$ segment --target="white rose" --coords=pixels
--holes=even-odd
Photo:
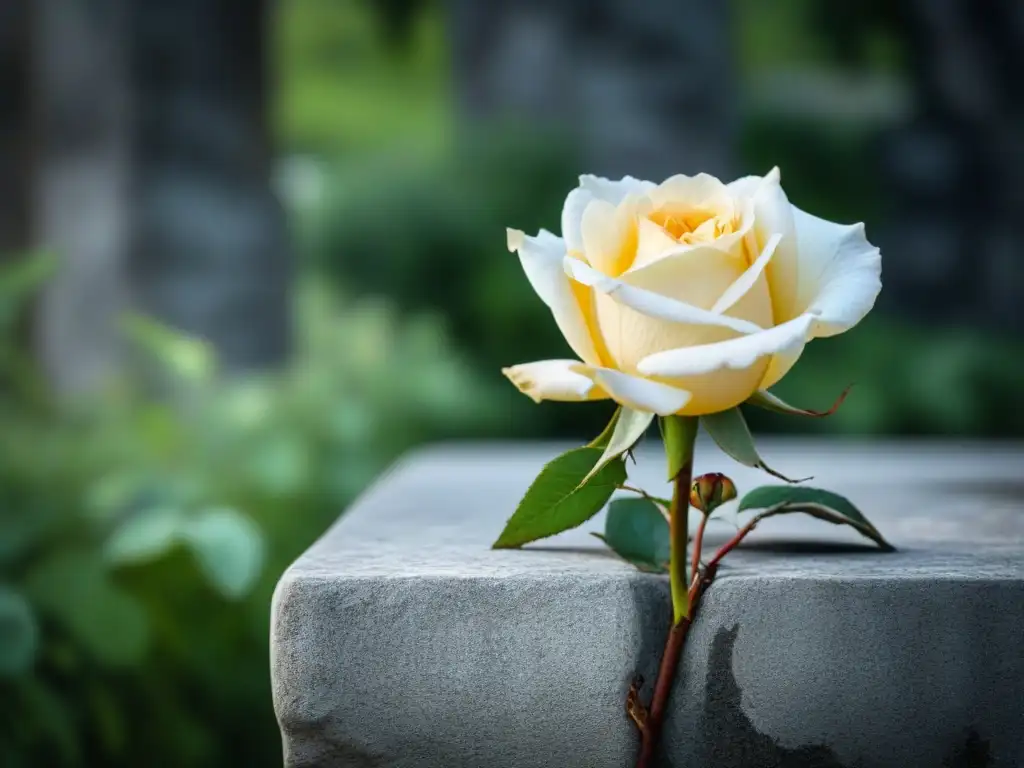
[[[658,185],[629,177],[615,181],[584,175],[563,206],[561,238],[543,230],[534,238],[516,230],[508,230],[508,249],[517,251],[530,284],[548,308],[578,360],[544,360],[503,369],[506,376],[523,392],[535,400],[584,401],[610,398],[631,408],[658,414],[702,415],[730,409],[779,381],[793,367],[808,340],[840,334],[858,323],[872,307],[881,287],[881,252],[866,240],[863,224],[841,225],[812,216],[790,204],[780,185],[778,168],[763,177],[746,177],[726,185],[710,175],[675,176]]]

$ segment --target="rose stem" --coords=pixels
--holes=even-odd
[[[708,568],[717,568],[718,563],[742,541],[763,519],[776,515],[785,511],[789,505],[782,503],[769,508],[753,518],[734,535],[729,541],[722,545],[708,563]]]
[[[715,578],[720,561],[740,543],[764,517],[773,515],[781,511],[783,504],[772,508],[752,519],[715,553],[701,574],[699,570],[700,557],[703,541],[703,534],[709,515],[704,516],[695,534],[691,584],[687,594],[688,616],[674,623],[669,634],[656,681],[650,709],[641,732],[642,746],[637,768],[648,768],[653,760],[663,723],[665,709],[673,683],[675,673],[687,635],[704,593]],[[692,463],[686,465],[676,480],[673,497],[673,511],[678,507],[677,497],[680,492],[680,482],[686,474],[687,504]]]
[[[702,516],[695,535],[693,549],[691,568],[691,584],[699,577],[700,559],[702,551],[704,532],[710,515],[705,512]]]
[[[670,581],[673,610],[673,623],[666,644],[656,681],[650,707],[641,732],[641,750],[636,768],[647,768],[653,759],[683,644],[691,622],[690,598],[687,571],[688,518],[694,447],[698,423],[696,418],[667,417],[663,423],[666,451],[669,455],[669,466],[679,468],[673,479],[673,492],[670,509]]]

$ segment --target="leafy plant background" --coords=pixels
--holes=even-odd
[[[398,455],[413,445],[450,437],[555,437],[584,442],[598,433],[610,414],[606,405],[534,406],[499,378],[500,365],[557,355],[564,343],[503,245],[504,226],[557,228],[562,197],[573,181],[573,153],[555,136],[491,135],[454,151],[446,142],[452,120],[441,12],[433,3],[287,0],[275,29],[278,80],[277,134],[285,151],[278,183],[292,213],[301,277],[294,296],[298,345],[290,367],[272,375],[226,381],[209,348],[141,318],[126,318],[125,331],[144,365],[176,381],[172,397],[150,397],[145,375],[129,376],[89,402],[56,403],[18,341],[17,318],[46,273],[33,268],[0,276],[0,758],[2,766],[79,765],[132,766],[280,766],[281,752],[270,700],[267,645],[270,595],[280,572]],[[840,341],[815,343],[778,394],[806,407],[824,407],[853,379],[857,386],[840,412],[827,420],[796,420],[751,412],[755,431],[820,430],[866,434],[1024,436],[1024,412],[1015,405],[1024,380],[1021,343],[970,330],[926,327],[878,314]],[[769,122],[748,118],[741,143],[745,168],[785,167],[789,194],[827,217],[872,220],[885,196],[871,175],[869,135],[811,124]],[[744,67],[758,67],[797,54],[827,64],[833,53],[809,40],[795,21],[808,2],[782,2],[766,15],[748,1],[741,32]]]

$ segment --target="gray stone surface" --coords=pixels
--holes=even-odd
[[[533,476],[559,445],[433,447],[411,455],[385,476],[281,578],[273,604],[272,677],[287,766],[546,766],[632,766],[638,739],[622,708],[629,681],[637,671],[652,681],[667,629],[668,587],[665,578],[641,574],[608,555],[587,532],[601,530],[601,519],[522,551],[493,552],[487,549]],[[1024,448],[1018,446],[764,441],[763,453],[780,471],[816,475],[815,482],[852,496],[901,551],[881,554],[845,528],[796,517],[768,520],[726,564],[708,594],[685,651],[665,730],[665,766],[967,767],[1024,765],[1024,472]],[[737,466],[708,445],[700,445],[696,471],[727,470],[744,490],[771,479]],[[660,455],[642,452],[630,478],[653,492],[666,491]],[[723,525],[710,538],[712,544],[730,532]]]

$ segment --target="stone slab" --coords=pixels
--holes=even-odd
[[[622,708],[634,672],[653,680],[669,621],[668,580],[639,573],[608,554],[588,532],[601,530],[601,519],[520,551],[495,552],[487,548],[542,464],[565,445],[440,445],[411,454],[382,478],[282,576],[273,602],[272,671],[275,701],[288,766],[517,767],[597,768],[633,765],[638,739]],[[726,563],[708,593],[685,650],[666,725],[662,765],[692,768],[746,766],[927,767],[1024,765],[1024,446],[1007,444],[865,443],[764,440],[761,453],[780,471],[804,475],[855,500],[900,551],[881,554],[848,529],[797,516],[767,520]],[[698,446],[697,470],[728,472],[743,491],[772,479],[736,465],[707,444]],[[661,455],[641,451],[630,480],[654,493],[667,492]],[[730,532],[724,525],[708,536],[711,546]]]

